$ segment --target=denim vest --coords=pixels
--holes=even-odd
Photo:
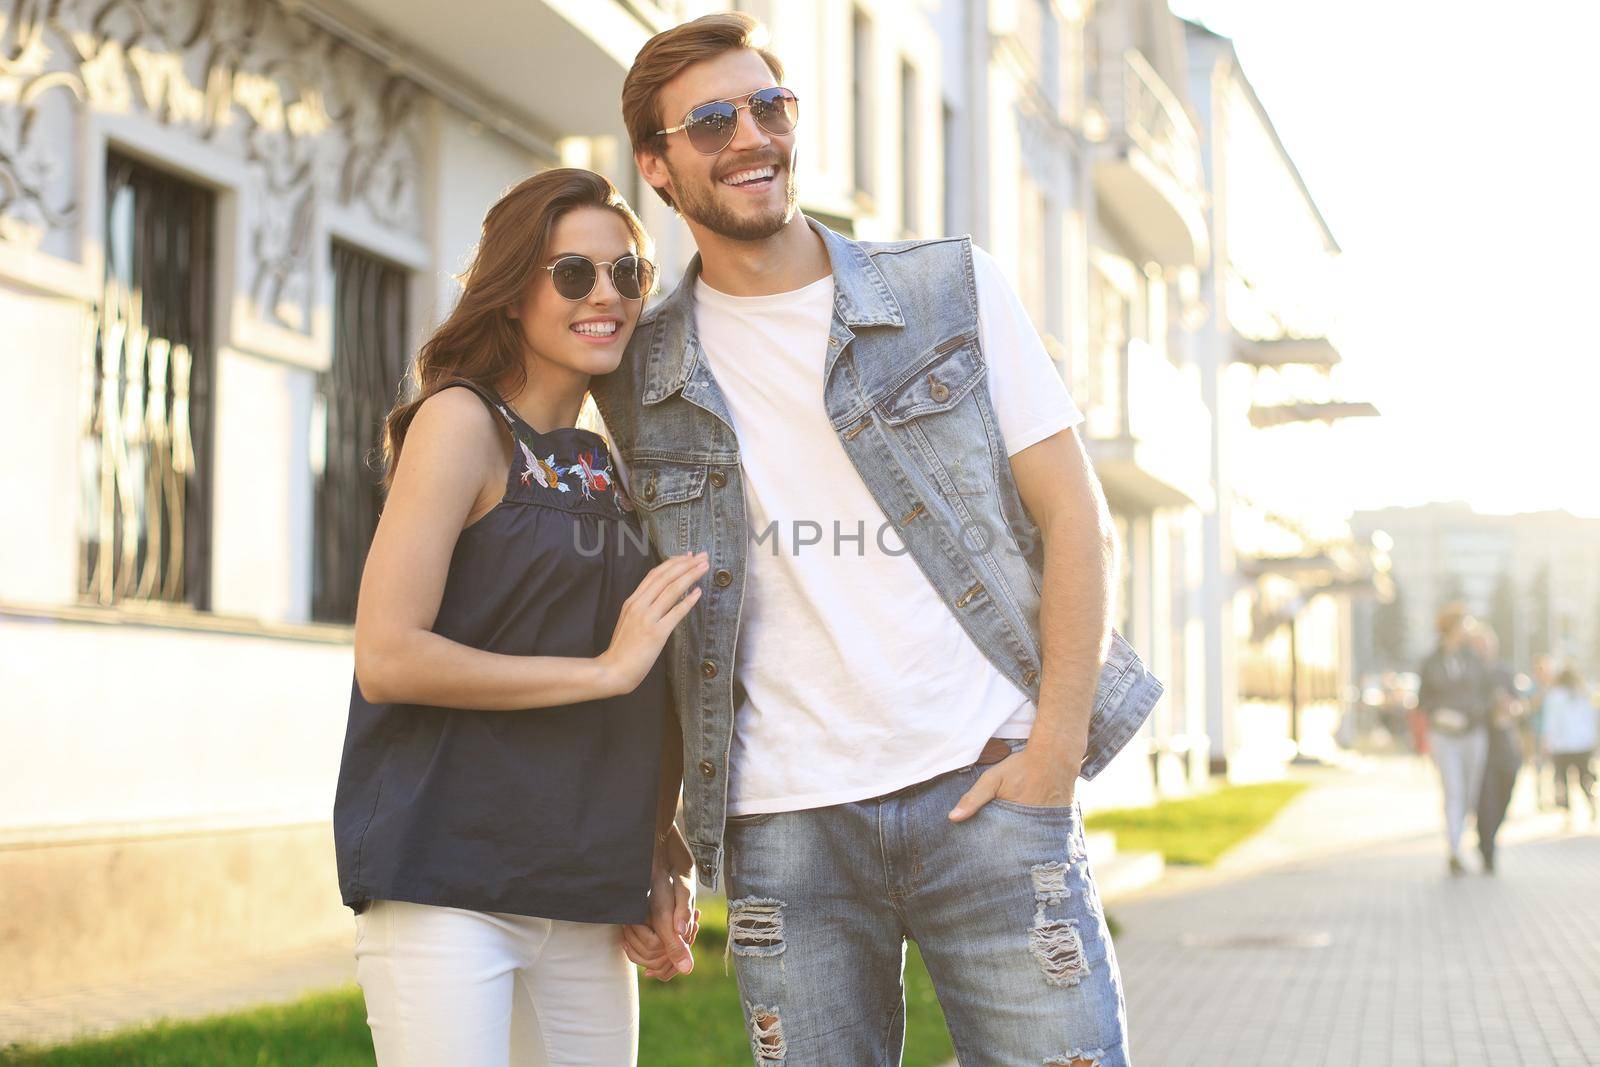
[[[808,219],[827,246],[835,285],[835,307],[827,345],[822,403],[843,448],[898,537],[981,652],[1036,704],[1041,655],[1039,613],[1043,574],[1043,540],[1018,495],[987,387],[970,244],[967,238],[868,244],[851,241]],[[704,884],[715,890],[721,867],[730,745],[740,691],[733,674],[749,540],[762,532],[747,530],[742,466],[731,416],[697,341],[693,292],[701,261],[696,256],[675,292],[643,315],[618,370],[592,380],[593,396],[627,471],[629,493],[662,555],[707,550],[711,569],[700,601],[674,633],[668,650],[671,690],[683,730],[686,835]],[[1082,776],[1096,775],[1140,728],[1164,689],[1119,633],[1113,632],[1094,701]]]

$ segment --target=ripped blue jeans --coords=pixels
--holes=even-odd
[[[987,767],[973,765],[879,798],[810,810],[729,818],[729,939],[754,1059],[758,1067],[899,1067],[906,1023],[902,981],[905,939],[915,940],[930,973],[962,1067],[1053,1067],[1085,1061],[1105,1067],[1128,1064],[1125,1005],[1117,962],[1086,855],[1080,807],[1040,808],[993,800],[965,823],[951,823],[947,814]]]

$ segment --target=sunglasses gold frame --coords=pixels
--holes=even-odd
[[[736,131],[737,125],[738,111],[751,108],[750,99],[757,93],[778,89],[788,94],[788,99],[793,100],[797,107],[800,97],[786,86],[766,86],[739,96],[701,102],[688,110],[684,116],[684,120],[678,126],[656,131],[656,136],[663,136],[687,130],[690,123],[690,118],[697,109],[716,103],[725,103],[734,105],[734,122],[732,130]],[[792,131],[798,124],[798,112],[788,131],[777,133],[762,126],[765,131],[780,136]],[[730,132],[727,142],[713,152],[708,152],[698,149],[702,154],[711,155],[721,151],[732,141],[734,133]],[[689,143],[694,146],[692,136]],[[761,125],[758,118],[756,124]]]
[[[635,253],[631,253],[614,261],[594,261],[585,256],[574,253],[561,256],[554,262],[543,267],[547,271],[551,272],[552,285],[558,295],[575,302],[589,299],[597,285],[601,266],[605,267],[613,287],[621,298],[627,300],[642,300],[653,290],[656,279],[656,267],[651,261]],[[554,281],[554,271],[564,262],[572,259],[580,260],[589,264],[594,270],[594,275],[589,288],[580,296],[574,297],[563,294]],[[613,269],[616,263],[631,258],[644,266],[650,285],[639,285],[639,296],[630,297],[624,294],[617,288]]]

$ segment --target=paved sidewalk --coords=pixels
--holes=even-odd
[[[309,992],[340,986],[354,981],[353,933],[350,941],[259,959],[225,962],[124,985],[96,988],[0,1003],[0,1045],[56,1043],[145,1024],[158,1019],[189,1019],[294,1000]]]
[[[1527,775],[1503,838],[1500,876],[1445,877],[1437,781],[1426,763],[1390,759],[1360,762],[1352,770],[1304,772],[1313,784],[1264,831],[1205,871],[1175,871],[1149,891],[1109,901],[1123,932],[1117,940],[1128,997],[1135,1061],[1142,1066],[1381,1064],[1600,1064],[1600,832],[1567,833],[1560,817],[1533,811]],[[138,984],[0,1004],[0,1043],[53,1041],[142,1023],[156,1017],[187,1018],[286,1000],[354,979],[350,945],[340,944],[265,960],[225,964]]]
[[[1161,1067],[1192,1065],[1588,1064],[1600,1062],[1600,834],[1585,825],[1570,833],[1561,817],[1531,811],[1531,790],[1518,795],[1515,821],[1503,832],[1498,876],[1449,877],[1445,870],[1437,787],[1422,766],[1385,761],[1357,774],[1332,774],[1288,809],[1268,830],[1204,874],[1168,880],[1161,888],[1111,905],[1123,931],[1117,942],[1127,992],[1134,1061]]]

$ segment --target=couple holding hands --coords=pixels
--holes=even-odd
[[[699,250],[676,291],[646,312],[656,275],[643,226],[606,178],[576,168],[540,172],[491,208],[456,308],[420,349],[413,372],[417,393],[387,417],[387,500],[363,574],[356,628],[356,668],[334,816],[341,893],[357,917],[356,965],[380,1065],[634,1065],[638,1051],[637,971],[665,981],[694,967],[696,881],[729,897],[729,939],[753,1060],[759,1067],[899,1064],[905,1016],[901,983],[905,939],[919,943],[963,1065],[1126,1064],[1126,1016],[1115,956],[1086,857],[1075,779],[1094,776],[1143,724],[1162,687],[1108,623],[1114,540],[1104,500],[1074,428],[1082,417],[996,262],[964,238],[859,244],[809,219],[795,207],[800,104],[749,16],[726,12],[687,22],[648,41],[624,81],[622,109],[642,178],[685,219]],[[575,425],[591,394],[607,435]]]

